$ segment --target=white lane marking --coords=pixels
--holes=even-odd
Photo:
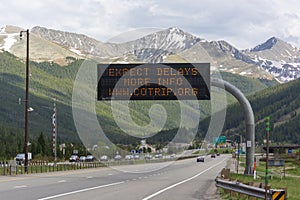
[[[15,189],[22,188],[24,188],[28,186],[26,185],[21,185],[19,186],[14,186]]]
[[[83,190],[78,190],[70,192],[60,194],[52,196],[41,198],[37,200],[47,200],[56,198],[69,195],[79,193],[93,190],[103,188],[117,185],[125,183],[123,180],[122,182],[118,182],[105,185],[102,185],[90,188],[82,189]]]
[[[62,180],[58,181],[58,183],[62,183],[67,181],[65,180]]]
[[[224,158],[222,161],[214,165],[199,173],[189,178],[174,184],[170,186],[158,191],[159,192],[153,193],[153,194],[146,197],[141,200],[148,200],[164,192],[177,186],[187,182],[196,178],[202,174],[217,166],[226,160]]]
[[[89,179],[93,178],[93,176],[88,176],[85,178]]]

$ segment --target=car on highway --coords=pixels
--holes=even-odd
[[[163,158],[163,155],[161,154],[157,154],[156,153],[155,158]]]
[[[93,155],[89,155],[87,156],[85,161],[88,162],[94,162],[96,160],[94,156]]]
[[[176,157],[176,153],[175,155],[174,153],[170,155],[170,158],[175,158]]]
[[[125,160],[132,160],[134,158],[133,155],[126,155],[125,158]]]
[[[140,159],[140,155],[139,154],[135,154],[134,157],[135,160],[139,160]]]
[[[20,165],[25,163],[25,154],[23,153],[19,153],[21,154],[17,154],[17,157],[16,155],[15,159],[18,165],[19,164]],[[31,161],[32,159],[32,153],[28,153],[27,156],[28,154],[28,161]]]
[[[100,157],[100,161],[108,161],[109,159],[107,155],[103,155]]]
[[[122,156],[118,154],[116,156],[115,154],[114,160],[121,160],[122,158]]]
[[[78,155],[71,155],[70,159],[69,157],[69,162],[78,162],[79,160],[79,159]]]
[[[197,162],[204,162],[204,156],[203,155],[199,155],[196,159]]]
[[[81,162],[85,162],[86,160],[86,156],[80,156],[79,161]]]
[[[211,158],[216,158],[216,154],[211,154]]]

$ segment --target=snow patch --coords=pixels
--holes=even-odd
[[[166,39],[168,41],[169,45],[167,47],[172,45],[170,44],[178,44],[176,45],[180,48],[184,48],[185,46],[184,41],[186,38],[186,36],[184,35],[180,35],[176,33],[172,34],[169,34]]]
[[[259,60],[257,56],[258,55],[254,55],[254,58],[251,59],[255,62],[259,62]]]
[[[235,73],[237,69],[238,71],[238,68],[237,68],[233,68],[229,70],[230,72]]]
[[[215,71],[219,69],[218,68],[214,66],[211,66],[211,71]]]
[[[170,30],[170,32],[179,32],[179,28],[177,27],[172,27]]]
[[[81,53],[82,52],[78,50],[73,48],[70,48],[69,50],[79,55],[85,55]]]
[[[14,38],[17,36],[19,36],[19,34],[17,33],[8,34],[4,33],[1,32],[0,36],[6,36],[6,38],[4,40],[4,45],[0,47],[0,48],[5,50],[6,51],[10,51],[10,49],[17,41],[18,40]]]
[[[116,63],[125,64],[129,64],[129,62],[125,61],[117,60],[119,61],[114,62]]]
[[[292,56],[290,52],[287,50],[285,50],[289,56]]]
[[[0,30],[0,34],[6,33],[5,32],[6,27],[1,27]]]
[[[247,72],[248,71],[244,71],[238,74],[243,75],[251,75],[253,73],[249,71]]]
[[[300,63],[289,63],[283,60],[279,61],[275,61],[262,58],[259,57],[258,62],[261,68],[269,73],[274,76],[275,79],[282,83],[284,82],[288,82],[292,80],[294,80],[300,78]]]

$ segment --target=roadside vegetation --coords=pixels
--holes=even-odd
[[[282,189],[287,188],[288,200],[299,200],[300,198],[299,188],[300,180],[300,169],[299,150],[294,153],[290,155],[286,154],[275,155],[279,158],[285,160],[285,177],[284,174],[284,169],[282,166],[278,167],[269,167],[268,185],[273,189]],[[260,161],[257,167],[257,173],[258,177],[255,181],[252,176],[245,176],[242,174],[238,174],[235,172],[231,172],[230,177],[231,180],[235,180],[240,182],[247,183],[252,182],[265,184],[265,165],[266,165],[265,161]],[[220,193],[222,199],[231,200],[239,200],[248,199],[246,196],[229,193],[224,191],[224,190],[219,188],[218,190]],[[241,156],[240,162],[242,167],[244,167],[245,158]]]

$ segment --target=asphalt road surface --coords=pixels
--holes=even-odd
[[[73,171],[42,174],[25,175],[12,177],[0,177],[0,200],[12,200],[16,199],[29,200],[46,200],[50,199],[59,200],[120,200],[164,200],[168,199],[177,200],[208,199],[216,199],[215,192],[214,179],[225,166],[229,156],[222,155],[215,158],[205,157],[205,163],[197,163],[196,158],[167,163],[157,163],[134,165],[118,166],[113,168],[101,168]]]

